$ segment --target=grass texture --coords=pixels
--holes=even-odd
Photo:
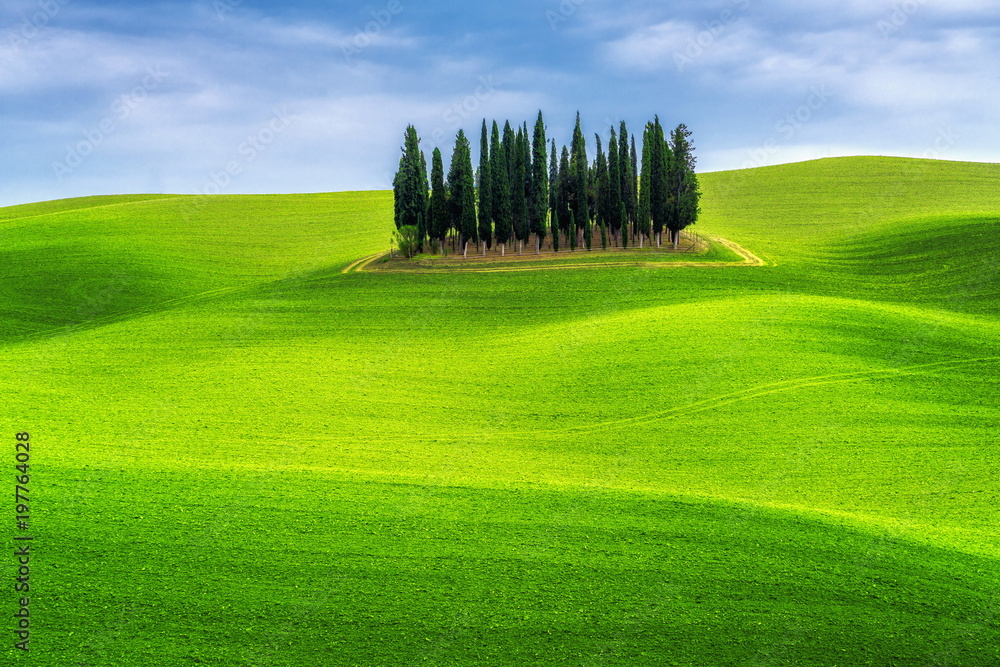
[[[12,493],[14,432],[32,433],[32,653],[0,648],[9,665],[215,665],[222,666],[431,665],[1000,665],[1000,464],[996,455],[1000,419],[999,166],[882,158],[846,158],[700,176],[705,198],[698,232],[734,241],[766,261],[767,266],[666,269],[634,266],[505,272],[342,272],[358,259],[386,250],[392,226],[391,193],[196,197],[101,197],[0,209],[3,257],[0,287],[0,371]],[[12,573],[1,604],[9,620],[16,610]]]

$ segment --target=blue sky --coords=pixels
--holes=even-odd
[[[988,0],[689,1],[526,0],[486,3],[397,0],[326,2],[298,0],[201,0],[139,3],[129,0],[4,0],[0,13],[0,127],[5,154],[0,163],[0,205],[84,195],[150,192],[191,193],[272,193],[390,188],[405,125],[415,123],[427,150],[440,143],[447,160],[456,131],[462,127],[477,141],[482,118],[531,122],[542,108],[551,138],[567,144],[578,109],[590,138],[624,119],[636,131],[656,113],[669,126],[684,122],[692,129],[701,171],[734,169],[829,156],[873,154],[1000,162],[1000,133],[995,120],[1000,102],[1000,8]]]

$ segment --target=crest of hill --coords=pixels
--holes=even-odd
[[[392,227],[391,191],[314,194],[226,196],[133,195],[89,197],[0,208],[0,227],[5,237],[0,316],[0,339],[9,340],[144,312],[183,299],[336,268],[386,248]],[[950,286],[950,305],[977,311],[994,304],[992,257],[997,249],[996,216],[1000,211],[1000,165],[881,157],[830,158],[764,168],[702,174],[703,212],[698,228],[734,240],[773,263],[800,285],[835,293],[862,289],[888,297],[937,298],[942,279]],[[951,298],[959,290],[964,298]]]

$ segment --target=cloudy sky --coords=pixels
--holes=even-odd
[[[5,153],[0,163],[0,205],[93,194],[156,192],[185,193],[285,193],[389,188],[407,123],[416,125],[428,152],[437,143],[447,156],[459,127],[476,137],[482,118],[529,122],[543,109],[551,137],[568,144],[578,109],[591,137],[623,119],[636,130],[656,113],[669,127],[684,122],[692,129],[701,171],[734,169],[829,156],[873,154],[1000,162],[1000,137],[995,120],[1000,102],[1000,10],[994,0],[677,0],[507,0],[501,4],[430,0],[326,1],[308,0],[197,0],[139,3],[132,0],[3,0],[0,12],[0,132]]]

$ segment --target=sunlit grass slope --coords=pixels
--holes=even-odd
[[[0,338],[11,339],[72,326],[89,326],[147,309],[158,309],[170,300],[194,297],[204,292],[246,287],[255,283],[352,260],[357,255],[388,244],[384,236],[375,241],[367,231],[383,217],[382,209],[391,203],[391,193],[365,193],[299,197],[188,197],[134,196],[85,198],[0,209],[0,232],[5,240],[0,255],[5,276],[0,286]],[[333,219],[343,219],[345,224],[331,225]]]
[[[7,334],[0,366],[8,391],[3,427],[33,432],[38,553],[33,664],[396,665],[993,665],[1000,661],[997,425],[1000,420],[1000,320],[995,315],[997,167],[858,157],[704,176],[703,230],[740,243],[777,266],[687,271],[620,267],[504,274],[340,274],[344,265],[383,248],[392,225],[389,193],[271,197],[130,199],[43,205],[38,214],[0,212],[8,238],[57,267],[58,290],[14,290],[1,301]],[[135,290],[111,294],[101,313],[80,317],[80,308],[117,265]],[[27,259],[3,276],[30,286]]]

